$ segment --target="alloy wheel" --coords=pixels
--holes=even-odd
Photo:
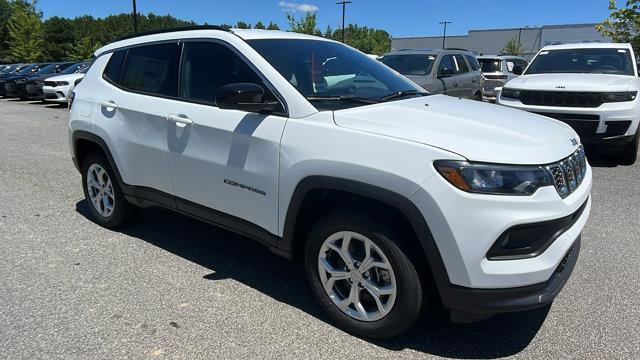
[[[320,279],[325,292],[336,306],[345,314],[357,320],[364,321],[376,321],[386,316],[391,310],[394,304],[397,292],[396,279],[391,264],[380,248],[371,240],[363,235],[349,231],[342,231],[331,235],[322,244],[318,258],[318,267]]]
[[[87,191],[92,205],[97,212],[103,217],[108,218],[114,212],[115,200],[113,186],[110,177],[104,168],[98,164],[92,164],[88,169],[86,178],[87,186]]]

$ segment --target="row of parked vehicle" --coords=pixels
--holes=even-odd
[[[54,102],[64,104],[68,102],[69,95],[74,86],[83,78],[90,65],[89,61],[81,62],[59,62],[37,63],[22,63],[16,64],[0,65],[0,96],[23,99],[21,100],[40,100]]]
[[[433,94],[441,94],[477,100],[495,102],[498,93],[505,83],[523,72],[528,63],[524,58],[505,55],[484,55],[476,57],[473,53],[464,49],[448,48],[446,49],[429,49],[423,50],[403,49],[390,52],[381,56],[379,60]]]
[[[640,108],[636,99],[640,86],[633,48],[628,44],[566,44],[549,46],[540,50],[529,65],[524,58],[509,56],[475,56],[471,52],[461,49],[401,50],[391,52],[379,58],[382,62],[433,94],[444,94],[464,98],[488,101],[549,117],[564,122],[573,128],[580,137],[583,144],[595,146],[610,153],[618,154],[621,163],[632,164],[637,160],[639,138],[638,127]]]

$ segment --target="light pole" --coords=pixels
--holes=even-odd
[[[441,21],[443,22],[439,22],[439,24],[444,25],[443,37],[443,41],[442,48],[445,49],[446,34],[447,24],[453,23],[450,21]]]
[[[137,19],[137,15],[136,0],[133,0],[133,19],[134,33],[136,33],[138,32]]]
[[[342,5],[342,27],[341,36],[342,40],[341,40],[344,44],[345,38],[345,18],[346,4],[349,4],[353,2],[351,1],[343,1],[345,0],[335,3],[337,4]]]

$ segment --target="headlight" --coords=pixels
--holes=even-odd
[[[553,185],[551,178],[545,170],[539,166],[524,166],[493,164],[476,164],[463,161],[455,161],[443,160],[434,162],[435,168],[446,180],[459,189],[465,191],[475,193],[510,195],[531,195],[540,187]]]
[[[631,92],[626,92],[604,93],[603,96],[603,102],[621,102],[632,101],[636,99],[637,94],[636,90]]]
[[[20,78],[22,79],[17,79],[16,82],[18,84],[26,83],[27,79],[25,78]]]
[[[501,93],[501,97],[506,98],[515,99],[519,99],[520,97],[521,90],[517,89],[503,87]]]
[[[65,81],[58,81],[56,84],[56,86],[65,86],[69,85],[69,82]]]

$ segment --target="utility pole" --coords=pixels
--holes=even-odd
[[[521,41],[522,27],[519,28],[518,43],[518,47],[521,47]]]
[[[445,49],[446,34],[447,24],[453,23],[450,21],[441,21],[443,22],[439,22],[439,24],[444,25],[443,38],[442,48]]]
[[[350,4],[353,2],[351,1],[343,1],[345,0],[338,2],[335,4],[342,5],[342,28],[341,35],[342,41],[344,44],[345,38],[345,18],[346,4]]]
[[[133,19],[134,33],[136,33],[138,32],[137,15],[136,0],[133,0]]]

